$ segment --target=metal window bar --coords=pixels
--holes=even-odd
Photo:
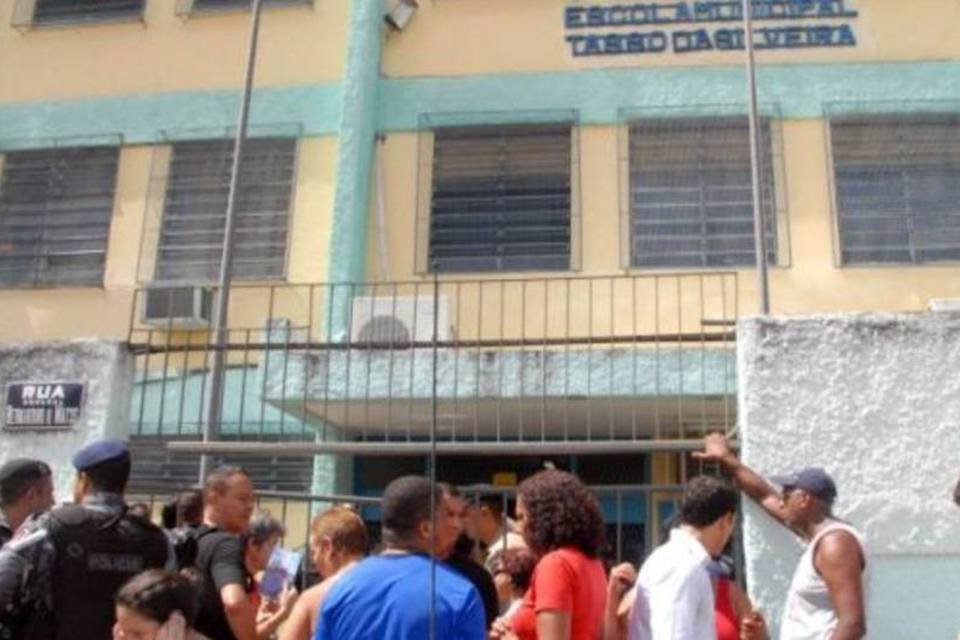
[[[898,263],[920,263],[960,260],[960,114],[881,115],[837,117],[830,120],[830,135],[841,264]]]
[[[175,11],[179,15],[194,13],[212,12],[250,9],[253,0],[179,0]],[[313,6],[315,0],[262,0],[264,7],[279,6]]]
[[[14,24],[14,27],[34,25],[52,25],[133,20],[142,18],[145,4],[144,0],[32,0],[33,12],[26,24]],[[25,0],[18,0],[20,4]]]
[[[173,145],[157,253],[156,281],[211,282],[218,276],[233,149],[230,140],[179,141]],[[238,204],[233,276],[239,279],[275,279],[283,276],[288,233],[288,223],[296,156],[296,140],[291,138],[251,138],[245,145]]]
[[[437,128],[434,132],[433,175],[430,215],[429,262],[439,272],[543,270],[567,270],[571,265],[572,152],[571,123],[552,125],[511,125]]]
[[[632,267],[735,267],[755,265],[749,132],[747,117],[646,119],[629,124],[629,206]],[[760,129],[762,201],[768,239],[768,262],[777,263],[777,230],[773,151],[769,119],[763,119]]]
[[[10,152],[5,155],[0,190],[0,286],[86,286],[102,284],[108,239],[114,205],[119,147],[102,147],[49,148],[48,149]]]

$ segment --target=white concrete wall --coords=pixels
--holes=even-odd
[[[823,466],[835,477],[839,492],[837,513],[864,531],[873,557],[868,627],[870,639],[954,639],[960,629],[960,612],[955,608],[960,587],[960,511],[950,500],[960,466],[960,314],[888,315],[867,314],[742,320],[738,327],[739,418],[743,460],[763,474],[770,475],[809,465]],[[750,592],[777,631],[787,585],[801,551],[800,543],[751,504],[746,509],[744,536]]]
[[[44,381],[78,382],[84,384],[83,408],[79,422],[71,430],[19,432],[0,431],[0,463],[15,457],[37,458],[46,461],[53,469],[57,502],[69,500],[75,472],[71,464],[73,454],[86,444],[101,438],[127,439],[130,402],[133,377],[133,360],[124,344],[113,340],[85,339],[5,345],[0,346],[0,389],[5,390],[7,382]]]

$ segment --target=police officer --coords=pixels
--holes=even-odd
[[[113,597],[125,580],[146,569],[164,567],[168,564],[169,546],[161,530],[144,519],[128,514],[123,495],[130,473],[130,453],[123,443],[104,440],[88,445],[75,455],[73,464],[77,471],[74,489],[74,504],[63,505],[25,524],[16,538],[0,551],[0,611],[6,612],[2,627],[7,636],[55,640],[71,638],[109,638],[114,621]]]
[[[44,512],[54,505],[52,474],[49,466],[44,462],[32,459],[18,458],[6,462],[0,468],[0,546],[8,542],[23,522],[31,515]]]

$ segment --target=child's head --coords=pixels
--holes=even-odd
[[[114,640],[154,640],[165,626],[174,632],[190,628],[197,614],[197,595],[189,579],[179,574],[161,570],[148,570],[132,578],[121,588],[115,599],[117,621],[113,629]],[[168,636],[179,637],[175,632]]]

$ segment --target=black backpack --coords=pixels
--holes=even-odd
[[[199,538],[210,531],[207,527],[186,526],[164,531],[173,549],[177,569],[181,570],[193,568],[196,562]]]

